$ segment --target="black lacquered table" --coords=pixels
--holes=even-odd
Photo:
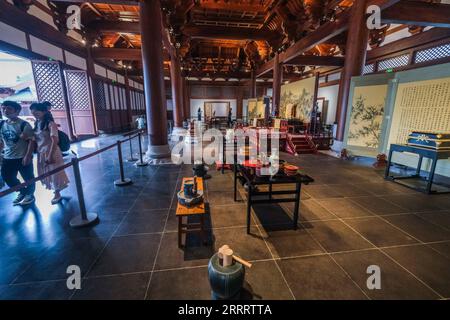
[[[388,159],[388,161],[385,173],[385,178],[401,184],[419,191],[425,192],[429,194],[434,193],[447,193],[450,191],[441,192],[433,191],[432,188],[435,172],[436,167],[438,160],[442,160],[450,158],[450,150],[437,150],[415,146],[405,145],[391,144]],[[414,175],[404,176],[395,176],[391,175],[390,170],[392,163],[392,156],[394,152],[403,153],[410,153],[417,154],[419,157],[418,163],[416,168],[416,172]],[[406,184],[400,182],[401,180],[408,179],[416,179],[421,178],[420,173],[422,165],[423,158],[427,158],[431,159],[431,167],[429,172],[425,189],[419,188],[414,188]]]
[[[300,174],[293,176],[289,176],[283,173],[272,176],[258,176],[254,173],[254,169],[238,164],[233,166],[234,168],[234,201],[237,201],[237,185],[238,181],[243,185],[247,184],[247,233],[250,234],[251,212],[251,208],[254,204],[294,202],[295,206],[293,220],[293,228],[297,229],[301,196],[301,188],[302,184],[308,184],[314,182],[314,179],[306,175]],[[292,190],[273,190],[273,185],[282,185],[292,185]],[[286,198],[273,198],[274,195],[294,195],[294,197]],[[259,191],[258,186],[262,186],[267,185],[269,189],[268,191]],[[265,197],[254,199],[257,196],[265,196]]]

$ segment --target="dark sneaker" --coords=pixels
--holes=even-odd
[[[14,201],[13,200],[13,205],[18,205],[25,197],[25,195],[21,194],[20,193]]]
[[[34,196],[30,195],[26,195],[24,198],[19,204],[22,206],[30,205],[30,204],[34,203],[35,200]]]

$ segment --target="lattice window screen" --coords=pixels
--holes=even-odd
[[[123,88],[121,88],[122,108],[123,110],[127,110],[126,103],[125,93],[125,89]]]
[[[110,99],[111,110],[115,110],[116,106],[115,108],[115,100],[114,91],[114,87],[113,85],[109,85],[109,89]]]
[[[135,105],[137,110],[140,110],[137,98],[137,94],[136,91],[133,91],[134,101]]]
[[[120,110],[119,99],[118,91],[118,87],[116,86],[114,86],[114,94],[115,108],[116,110]]]
[[[414,63],[419,63],[438,59],[448,57],[450,57],[450,44],[447,44],[439,46],[423,50],[417,52],[414,61]]]
[[[110,99],[110,103],[112,111],[113,109],[114,111],[116,107],[115,106],[115,100],[114,91],[114,87],[113,85],[109,85]]]
[[[106,110],[106,106],[105,89],[104,84],[102,81],[98,80],[94,80],[94,86],[93,84],[94,89],[94,93],[95,105],[98,111],[99,110]]]
[[[123,96],[124,106],[124,110],[128,110],[128,108],[126,96],[126,90],[124,87],[123,92]]]
[[[375,64],[373,63],[371,64],[365,65],[363,71],[363,75],[368,74],[375,72]]]
[[[65,75],[67,88],[69,101],[69,104],[72,110],[80,110],[85,111],[91,109],[90,95],[88,83],[88,79],[87,75],[85,71],[69,70],[64,70]]]
[[[133,92],[129,91],[129,97],[130,109],[133,110],[134,110],[134,107],[132,99],[132,93]]]
[[[66,103],[64,93],[63,81],[61,76],[60,63],[53,61],[32,61],[32,66],[36,87],[38,97],[39,101],[49,101],[52,105],[52,109],[57,110],[66,110]]]
[[[110,110],[111,108],[110,100],[109,85],[105,83],[104,84],[104,89],[106,105],[106,110]]]
[[[397,68],[399,67],[408,65],[409,61],[409,56],[410,55],[406,54],[405,55],[401,55],[396,57],[385,59],[386,60],[381,60],[378,65],[378,70],[380,71]]]
[[[122,89],[120,86],[118,89],[118,93],[120,108],[121,110],[125,110],[123,102]]]
[[[121,89],[122,88],[118,87],[118,108],[119,110],[123,110],[122,98]]]

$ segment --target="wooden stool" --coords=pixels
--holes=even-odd
[[[178,216],[178,245],[181,249],[182,245],[182,234],[195,233],[200,233],[203,243],[206,243],[206,233],[204,217],[206,213],[206,209],[204,201],[197,205],[190,207],[184,206],[178,203],[176,213],[177,218]],[[195,216],[196,215],[200,215],[200,223],[190,223],[183,224],[183,217]],[[203,178],[197,178],[198,190],[204,191]],[[192,180],[192,178],[184,177],[181,187],[183,191],[183,187],[186,180]],[[200,227],[195,229],[191,229],[191,227]]]

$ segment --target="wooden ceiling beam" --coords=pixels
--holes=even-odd
[[[380,10],[384,10],[400,2],[402,0],[368,0],[367,2],[367,6],[374,5],[378,6],[382,9]]]
[[[292,65],[297,66],[295,65],[308,66],[344,66],[345,59],[344,57],[326,56],[303,55],[297,57],[293,59],[288,62],[282,63],[285,65]]]
[[[286,51],[280,54],[280,62],[288,62],[291,60],[312,49],[317,45],[327,41],[332,38],[340,34],[348,29],[348,25],[350,13],[351,12],[347,11],[341,14],[337,17],[335,21],[326,23],[300,40],[296,42],[293,46],[289,47]]]
[[[104,21],[100,20],[97,20],[92,22],[87,26],[90,31],[97,33],[123,33],[140,34],[140,27],[138,22],[113,21],[105,20]]]
[[[419,46],[425,45],[428,43],[435,42],[443,39],[450,38],[450,29],[446,28],[434,28],[427,31],[405,38],[396,41],[377,48],[371,50],[367,52],[367,61],[371,61],[382,58],[382,57],[406,51]]]
[[[350,10],[346,10],[337,16],[336,20],[328,22],[322,25],[314,31],[307,35],[290,47],[284,52],[280,54],[280,62],[287,63],[292,60],[315,47],[317,45],[325,42],[339,35],[347,30],[350,16]],[[367,0],[367,6],[373,5],[377,5],[383,10],[384,10],[400,2],[400,0]],[[273,59],[267,62],[258,69],[256,73],[258,77],[273,69]]]
[[[121,5],[138,6],[139,4],[139,0],[96,0],[90,2],[97,3],[101,3],[115,5]],[[57,2],[76,3],[84,3],[89,1],[83,0],[52,0],[53,2]]]
[[[199,78],[208,78],[215,79],[219,78],[230,79],[228,78],[245,79],[250,78],[250,73],[242,72],[216,72],[216,73],[204,71],[199,71],[193,70],[189,72],[188,72],[186,76],[186,77]],[[142,75],[142,70],[140,69],[134,69],[132,72],[133,75],[138,76]],[[170,72],[166,70],[165,71],[165,76],[169,76],[170,78]]]
[[[347,11],[339,15],[335,21],[326,23],[300,40],[290,47],[284,52],[280,54],[280,63],[288,63],[292,60],[315,47],[315,46],[328,40],[338,35],[348,29],[349,12]],[[273,59],[272,59],[259,68],[256,73],[257,77],[262,75],[273,69],[274,65]]]
[[[382,14],[382,22],[384,23],[401,24],[423,26],[429,26],[450,28],[450,4],[432,3],[428,3],[417,1],[402,1],[385,10]]]
[[[204,26],[199,26],[187,25],[182,29],[182,33],[193,38],[200,38],[207,39],[211,38],[216,39],[239,40],[267,40],[279,36],[278,33],[270,30],[266,30],[246,28],[232,27]]]
[[[94,59],[108,59],[121,60],[138,61],[142,60],[141,51],[140,49],[117,48],[92,48],[91,54]]]
[[[85,47],[79,42],[74,39],[63,34],[55,29],[47,23],[34,16],[28,14],[17,7],[5,1],[0,1],[0,21],[1,21],[11,26],[26,32],[34,36],[58,46],[71,51],[76,54],[81,55],[85,54]]]
[[[257,70],[255,74],[257,78],[258,78],[267,73],[273,70],[274,66],[274,59],[271,59],[264,64]]]
[[[249,29],[249,30],[238,28],[228,28],[205,26],[185,26],[182,32],[194,39],[215,39],[238,40],[265,40],[268,38],[276,36],[276,32]],[[140,30],[139,23],[133,22],[98,21],[93,21],[88,27],[92,32],[101,33],[110,33],[114,32],[121,33],[128,33],[139,34]],[[239,45],[236,43],[229,45],[226,43],[221,45],[225,47],[235,47]]]
[[[264,12],[266,9],[266,7],[254,4],[239,3],[228,1],[230,2],[225,3],[225,1],[210,1],[206,2],[200,2],[202,3],[198,5],[197,4],[198,8],[209,10],[222,10],[242,12]]]
[[[98,48],[92,48],[91,53],[93,58],[101,60],[106,59],[120,60],[135,61],[142,61],[141,49],[127,48],[102,48],[96,47]],[[170,56],[166,53],[164,53],[164,61],[170,61]]]

